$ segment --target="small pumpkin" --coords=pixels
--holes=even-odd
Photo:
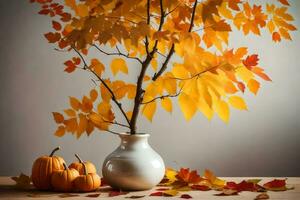
[[[78,154],[75,154],[75,156],[78,160],[78,162],[74,162],[69,165],[69,169],[70,168],[76,169],[79,173],[80,175],[84,175],[85,174],[84,171],[84,165],[85,165],[87,173],[97,173],[96,168],[94,164],[88,161],[84,161],[80,158]]]
[[[63,168],[63,163],[65,163],[64,159],[58,156],[54,156],[54,153],[60,149],[60,147],[56,147],[51,153],[49,156],[43,156],[36,159],[33,165],[32,170],[32,174],[31,176],[33,184],[36,188],[42,190],[46,190],[51,189],[51,176],[53,172],[64,169]]]
[[[101,184],[101,179],[98,174],[94,173],[87,173],[87,170],[86,165],[87,164],[83,163],[84,174],[83,175],[79,175],[74,181],[74,187],[76,191],[81,192],[90,192],[95,190],[99,188]]]
[[[53,173],[51,179],[51,183],[54,189],[54,190],[64,192],[69,192],[73,190],[73,181],[79,176],[79,172],[75,169],[68,169],[65,163],[63,164],[64,168],[63,170],[57,171]]]

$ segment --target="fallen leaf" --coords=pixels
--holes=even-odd
[[[133,199],[137,199],[145,197],[145,195],[132,195],[134,196],[124,197],[126,198]]]
[[[269,199],[269,195],[266,193],[262,193],[258,195],[257,195],[254,200],[258,200]]]
[[[188,194],[183,194],[179,197],[185,199],[189,199],[193,197]]]
[[[274,180],[268,182],[263,185],[264,188],[271,191],[285,191],[287,190],[286,183],[286,179],[281,179],[283,180],[278,179],[274,179]]]
[[[207,191],[208,191],[212,189],[206,185],[193,185],[191,186],[190,186],[192,190]]]
[[[81,196],[77,194],[65,193],[63,194],[61,194],[57,197],[64,198],[74,197]]]
[[[88,197],[94,198],[99,197],[101,193],[95,193],[93,194],[89,194],[85,196]]]
[[[224,189],[221,193],[215,194],[213,195],[218,196],[227,196],[238,195],[238,191],[229,189]]]
[[[122,195],[125,195],[129,193],[127,192],[117,190],[113,190],[109,192],[108,196],[111,197]]]
[[[18,177],[12,177],[10,178],[16,182],[16,185],[15,186],[20,189],[28,189],[31,185],[31,180],[30,176],[24,175],[26,174],[21,173]]]

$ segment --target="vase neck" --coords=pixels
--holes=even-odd
[[[138,134],[134,135],[126,134],[119,134],[119,136],[121,140],[120,148],[125,149],[134,149],[147,148],[149,147],[148,140],[149,134]]]

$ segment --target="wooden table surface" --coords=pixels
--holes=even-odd
[[[119,196],[112,197],[108,197],[108,193],[104,191],[99,192],[85,193],[71,193],[77,196],[72,196],[68,194],[61,193],[47,192],[40,192],[36,190],[32,189],[26,190],[17,190],[14,186],[14,182],[8,177],[0,177],[0,199],[10,200],[17,199],[27,200],[32,199],[32,200],[47,199],[53,200],[62,199],[72,200],[89,199],[115,199],[113,200],[121,199],[125,199],[125,197],[147,195],[144,197],[138,199],[150,199],[154,200],[167,199],[181,199],[180,196],[172,197],[151,197],[148,195],[155,191],[155,187],[153,190],[136,192],[129,192],[128,194]],[[254,200],[259,193],[253,192],[242,192],[235,196],[213,196],[219,192],[215,191],[190,191],[188,192],[183,192],[190,195],[193,199],[206,200],[218,199],[221,200]],[[292,200],[300,200],[300,177],[291,177],[287,179],[287,184],[295,189],[281,192],[273,192],[269,191],[267,192],[270,198],[270,199],[283,200],[287,199]],[[261,183],[269,181],[276,177],[265,178],[259,177],[224,177],[225,180],[238,182],[244,180],[255,178],[262,179]],[[96,198],[87,197],[86,195],[102,193]]]

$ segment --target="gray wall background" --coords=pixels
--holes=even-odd
[[[249,52],[260,54],[260,65],[264,67],[273,80],[273,83],[263,83],[262,88],[256,97],[250,94],[246,95],[249,111],[244,112],[232,110],[230,124],[225,124],[216,117],[210,122],[203,117],[200,113],[189,122],[185,122],[180,110],[176,105],[172,115],[160,109],[151,124],[143,117],[139,117],[139,126],[142,131],[151,133],[150,143],[163,157],[167,166],[177,167],[188,167],[202,171],[206,168],[213,170],[218,176],[300,176],[300,105],[300,75],[299,70],[300,32],[292,33],[293,42],[272,43],[269,34],[263,33],[261,38],[252,35],[245,37],[236,32],[231,36],[230,47],[249,46]],[[0,49],[0,89],[1,93],[0,108],[0,125],[1,129],[0,140],[0,154],[1,160],[0,175],[15,175],[21,172],[30,174],[32,162],[40,155],[49,153],[51,149],[58,145],[64,147],[60,154],[69,162],[74,161],[73,153],[79,153],[84,159],[93,161],[99,170],[106,155],[110,153],[119,143],[119,139],[114,135],[97,131],[89,137],[84,136],[78,140],[70,135],[60,138],[55,137],[53,133],[56,127],[51,115],[51,111],[60,111],[68,106],[68,96],[80,97],[88,92],[93,86],[89,75],[79,70],[72,75],[63,72],[63,63],[70,55],[54,51],[52,46],[43,38],[42,33],[49,31],[50,23],[49,18],[36,15],[38,8],[25,1],[14,0],[0,2],[0,17],[1,23],[0,40],[1,44]],[[290,10],[296,20],[295,25],[300,28],[300,1],[291,0],[292,7]],[[129,78],[133,80],[140,68],[132,62],[129,68],[132,74]],[[98,56],[104,63],[109,63],[108,58],[95,52],[94,56]]]

